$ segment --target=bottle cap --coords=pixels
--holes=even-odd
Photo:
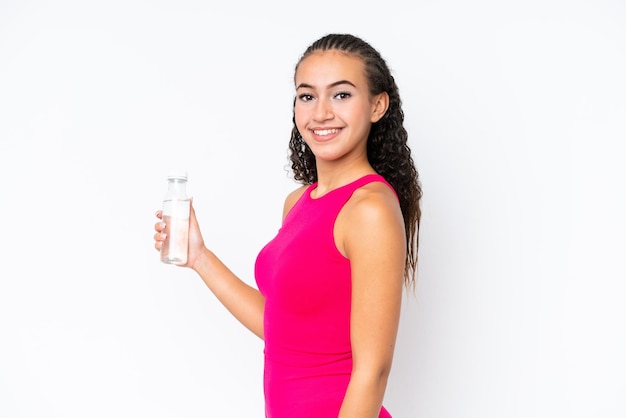
[[[168,174],[168,179],[176,179],[187,180],[188,175],[186,170],[170,170]]]

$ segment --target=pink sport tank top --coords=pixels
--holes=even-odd
[[[334,242],[333,229],[337,215],[356,189],[374,181],[388,183],[379,174],[370,174],[315,199],[310,196],[317,183],[309,186],[287,215],[276,236],[260,252],[255,263],[255,275],[258,287],[266,299],[264,315],[264,388],[266,418],[337,418],[350,378],[352,367],[352,356],[350,338],[351,277],[349,260],[340,253]],[[391,418],[390,414],[382,407],[379,418]]]

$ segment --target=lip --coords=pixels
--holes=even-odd
[[[313,128],[309,129],[314,139],[319,142],[323,142],[328,141],[333,139],[337,136],[342,132],[342,128],[332,127],[321,127],[317,128]]]

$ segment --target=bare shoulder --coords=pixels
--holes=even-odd
[[[283,214],[282,219],[284,220],[286,216],[294,205],[307,189],[308,185],[302,185],[288,194],[285,200],[283,208]]]
[[[389,217],[388,220],[393,220],[394,218],[402,220],[402,216],[397,196],[391,188],[382,182],[371,182],[361,187],[355,191],[346,206],[346,212],[349,212],[351,219],[361,219],[364,221],[373,221],[382,217],[385,218]]]
[[[402,249],[404,242],[404,222],[398,199],[394,191],[385,184],[380,182],[372,182],[356,190],[340,213],[335,226],[336,245],[341,252],[350,258],[355,255],[354,250],[359,251],[365,247],[369,247],[370,251],[381,247]]]

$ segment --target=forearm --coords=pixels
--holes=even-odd
[[[198,273],[206,285],[231,314],[246,327],[262,339],[264,338],[263,329],[263,316],[265,299],[258,290],[244,282],[240,279],[223,264],[219,258],[209,250],[205,249],[195,262],[192,269]]]
[[[388,374],[385,370],[378,373],[354,371],[347,389],[338,418],[378,418],[380,412],[387,383]]]

